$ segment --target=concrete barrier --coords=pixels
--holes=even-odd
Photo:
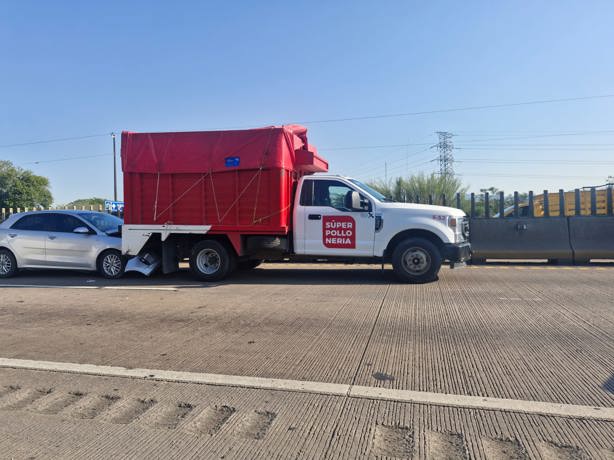
[[[478,260],[487,258],[502,259],[551,259],[571,261],[573,256],[567,218],[551,217],[549,218],[475,218],[470,220],[470,239],[472,246],[473,258]]]
[[[614,217],[606,216],[578,216],[568,218],[570,239],[575,261],[579,263],[587,262],[591,259],[614,259]]]

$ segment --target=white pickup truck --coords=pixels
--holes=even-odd
[[[470,245],[467,240],[468,227],[464,212],[458,209],[439,206],[393,202],[367,185],[348,177],[328,175],[315,175],[302,178],[299,184],[294,209],[294,253],[298,256],[310,256],[344,258],[378,263],[391,262],[396,275],[403,281],[416,282],[427,282],[435,279],[443,261],[449,261],[452,266],[457,266],[470,258]]]

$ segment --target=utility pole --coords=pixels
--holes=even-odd
[[[388,175],[387,171],[388,171],[387,167],[387,163],[386,161],[384,165],[385,167],[385,183],[388,184]]]
[[[117,201],[117,174],[116,153],[116,137],[114,132],[111,133],[112,138],[113,148],[113,163],[114,185],[114,201]]]
[[[439,152],[439,174],[447,176],[454,176],[454,172],[453,165],[454,161],[453,152],[454,146],[452,142],[453,133],[438,131],[439,141],[436,145]]]

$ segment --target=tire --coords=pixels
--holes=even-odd
[[[123,277],[125,266],[125,261],[120,251],[114,249],[110,249],[102,252],[98,258],[97,265],[97,270],[100,276],[109,279],[117,279]]]
[[[9,278],[16,275],[18,270],[16,259],[11,251],[7,249],[2,248],[0,251],[0,278]]]
[[[394,272],[401,281],[412,283],[428,283],[436,280],[442,261],[441,253],[438,247],[426,239],[418,238],[412,238],[402,242],[394,249],[392,257],[392,263]]]
[[[250,270],[255,268],[262,264],[262,260],[257,259],[255,260],[247,260],[238,262],[238,269],[241,270]]]
[[[234,254],[224,245],[214,240],[204,240],[194,245],[192,249],[189,261],[192,274],[200,280],[209,281],[216,281],[224,279],[236,268],[237,264]]]

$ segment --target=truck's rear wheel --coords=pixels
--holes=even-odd
[[[215,281],[223,279],[232,272],[236,265],[235,256],[224,245],[214,240],[207,240],[196,243],[192,249],[190,259],[190,267],[191,271],[197,278],[207,281]]]
[[[426,239],[418,238],[412,238],[399,243],[392,254],[392,261],[393,269],[397,277],[403,281],[413,283],[426,283],[436,280],[442,261],[441,253],[435,245]]]

